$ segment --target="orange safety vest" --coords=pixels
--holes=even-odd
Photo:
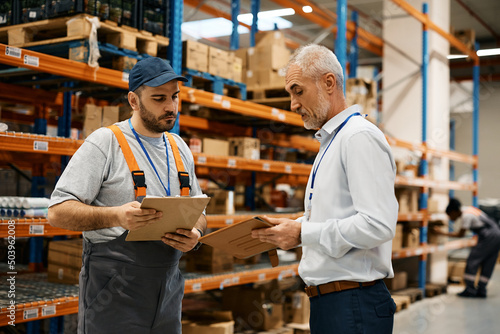
[[[139,167],[131,149],[122,131],[118,126],[113,124],[113,125],[107,127],[112,130],[116,137],[123,153],[128,166],[131,172],[134,185],[135,197],[137,198],[146,196],[146,185],[144,172]],[[190,191],[189,178],[189,174],[185,171],[178,147],[173,136],[169,133],[165,132],[172,149],[179,179],[181,196],[189,196]]]

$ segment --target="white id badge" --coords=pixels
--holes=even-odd
[[[312,208],[312,202],[313,201],[309,200],[305,213],[306,220],[309,221],[310,221]]]

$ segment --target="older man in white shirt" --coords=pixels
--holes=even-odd
[[[335,55],[325,47],[317,45],[308,45],[296,50],[286,69],[286,88],[291,97],[291,110],[301,115],[306,129],[319,129],[315,136],[321,145],[310,175],[306,190],[304,216],[296,220],[281,218],[269,220],[277,226],[253,231],[253,237],[272,243],[283,249],[288,249],[301,245],[304,249],[298,272],[307,286],[306,290],[311,302],[310,328],[312,334],[329,333],[335,328],[335,334],[350,333],[381,334],[392,333],[395,305],[382,279],[394,276],[391,262],[392,240],[397,222],[398,204],[394,193],[395,165],[391,150],[382,132],[362,116],[358,106],[347,107],[343,91],[343,78],[342,69]]]

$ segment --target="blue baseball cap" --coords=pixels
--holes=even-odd
[[[175,73],[173,69],[167,61],[156,57],[150,57],[139,60],[129,73],[129,90],[134,91],[141,86],[144,85],[151,87],[157,87],[173,80],[177,80],[187,82],[186,78]]]

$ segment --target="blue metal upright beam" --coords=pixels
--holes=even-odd
[[[357,76],[358,57],[359,53],[359,49],[357,40],[358,38],[358,15],[357,11],[353,11],[351,15],[351,18],[355,25],[355,32],[350,44],[350,48],[349,57],[350,61],[349,74],[349,78],[356,78]]]
[[[453,118],[450,121],[450,140],[449,145],[450,151],[454,151],[455,149],[455,136],[456,122]],[[454,182],[455,178],[455,165],[453,161],[449,161],[449,180]],[[449,197],[453,199],[455,192],[452,188],[449,191]]]
[[[478,158],[479,142],[479,82],[480,70],[479,61],[477,61],[473,68],[473,153],[474,157]],[[473,167],[473,182],[477,187],[478,177],[478,172],[477,163]],[[478,202],[477,189],[473,194],[472,202],[474,207],[478,207]],[[476,43],[476,51],[479,47]]]
[[[345,81],[346,76],[347,46],[347,39],[346,35],[347,31],[347,0],[337,0],[337,34],[335,42],[335,53],[343,70],[343,76]],[[344,85],[344,95],[345,93],[345,83]]]
[[[258,14],[260,10],[260,0],[252,0],[251,4],[251,8],[252,16],[253,16],[252,21],[250,37],[250,47],[254,47],[256,43],[255,40],[255,35],[258,31]]]
[[[58,128],[57,132],[58,136],[63,137],[69,138],[71,135],[71,130],[72,108],[72,98],[73,94],[71,90],[63,93],[63,115],[58,120]],[[69,161],[70,157],[68,156],[61,156],[61,173],[63,172]],[[63,87],[73,87],[73,82],[65,82]]]
[[[183,0],[170,0],[169,12],[168,14],[169,20],[168,24],[169,24],[168,34],[169,40],[169,45],[167,49],[167,56],[170,63],[172,67],[176,73],[181,74],[182,72],[182,34],[181,27],[183,19]],[[175,124],[173,128],[170,132],[178,134],[180,133],[179,120],[179,115]]]
[[[232,26],[232,31],[230,44],[230,48],[231,50],[235,50],[239,49],[239,37],[238,28],[239,24],[238,20],[238,16],[240,13],[240,0],[232,0],[231,10]]]
[[[423,27],[422,40],[422,63],[421,67],[422,81],[422,142],[424,146],[426,146],[427,136],[427,105],[428,83],[429,50],[428,49],[428,28],[424,23]],[[426,270],[427,264],[426,255],[422,255],[419,260],[418,287],[423,290],[425,289],[426,279]],[[427,218],[426,218],[420,229],[420,244],[427,244]],[[421,195],[420,202],[420,206],[421,210],[427,210],[428,194],[428,189],[424,188]],[[421,162],[421,170],[424,177],[428,176],[428,167],[426,153],[424,153]],[[427,16],[428,12],[428,4],[423,2],[423,14]]]

